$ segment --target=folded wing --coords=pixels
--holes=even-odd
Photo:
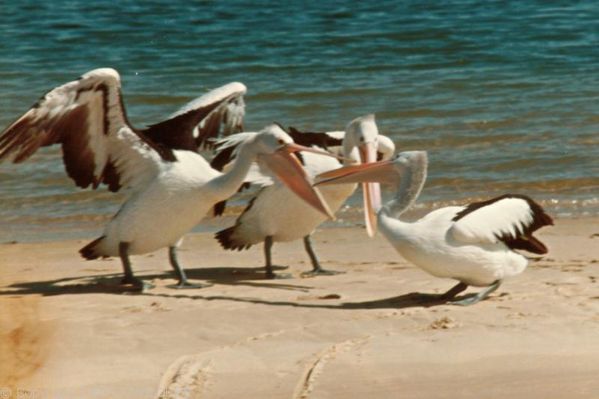
[[[507,194],[490,200],[472,203],[456,214],[453,219],[454,223],[449,232],[456,240],[465,243],[496,243],[500,241],[514,249],[522,249],[541,254],[547,252],[546,246],[531,234],[535,231],[544,226],[553,224],[551,217],[545,213],[541,206],[528,197],[521,195]]]

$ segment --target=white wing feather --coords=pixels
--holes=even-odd
[[[170,119],[188,112],[195,109],[204,107],[215,102],[219,101],[223,98],[234,96],[244,96],[247,92],[247,88],[243,83],[237,82],[233,82],[212,90],[205,94],[191,101],[169,116]]]
[[[247,141],[254,139],[258,133],[254,132],[242,132],[216,140],[215,142],[216,148],[216,152],[215,156],[217,156],[223,151],[233,147],[234,149],[229,159],[227,164],[225,164],[222,170],[225,172],[231,168],[235,160],[241,144]],[[252,163],[244,180],[244,182],[259,186],[265,186],[273,184],[273,176],[269,173],[268,168],[258,162],[252,162]]]
[[[530,225],[533,221],[533,213],[528,203],[524,200],[520,198],[505,198],[475,210],[455,222],[449,231],[453,238],[464,243],[495,243],[499,241],[497,237],[506,236],[514,238],[519,234],[523,232],[526,226]]]
[[[237,147],[241,144],[244,142],[254,138],[259,133],[253,132],[242,132],[216,140],[214,142],[216,149],[216,155],[222,151],[228,148],[233,147]],[[237,153],[238,147],[236,149],[233,154]]]
[[[167,118],[171,119],[188,112],[208,106],[217,102],[222,102],[222,104],[212,111],[194,128],[193,137],[197,139],[200,134],[200,130],[204,128],[208,124],[214,123],[213,118],[218,120],[217,125],[222,125],[222,134],[226,136],[234,132],[238,127],[243,125],[243,119],[245,115],[245,104],[243,96],[247,93],[247,88],[243,83],[237,82],[233,82],[212,90],[188,103]]]
[[[119,187],[126,187],[134,190],[139,188],[157,175],[163,163],[161,156],[150,144],[137,135],[127,121],[120,94],[120,78],[118,72],[109,68],[101,68],[86,73],[81,78],[58,87],[46,94],[39,102],[5,130],[0,136],[0,160],[6,159],[16,162],[22,162],[34,153],[39,147],[60,143],[63,147],[63,157],[67,172],[77,185],[85,188],[91,184],[95,187],[104,180],[106,169],[109,165],[113,167],[112,173]]]

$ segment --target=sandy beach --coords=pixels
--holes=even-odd
[[[547,256],[534,260],[523,274],[506,282],[489,299],[470,308],[425,302],[416,293],[444,292],[454,281],[433,278],[402,259],[380,235],[370,240],[360,228],[334,228],[317,230],[313,240],[324,266],[346,274],[301,279],[300,273],[311,268],[300,241],[274,246],[275,262],[289,266],[290,280],[264,280],[262,272],[262,252],[259,246],[244,252],[223,252],[210,234],[188,235],[181,249],[181,260],[191,279],[214,284],[210,288],[178,290],[168,287],[174,283],[165,251],[132,258],[137,274],[157,286],[141,295],[116,289],[122,268],[118,259],[85,262],[76,252],[87,240],[44,243],[13,243],[0,245],[2,356],[0,364],[0,397],[5,398],[10,390],[38,398],[366,398],[599,398],[599,219],[557,219],[555,226],[542,229],[537,235],[551,248]]]

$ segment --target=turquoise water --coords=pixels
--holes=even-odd
[[[44,92],[93,68],[109,66],[121,72],[125,102],[133,124],[154,123],[207,90],[234,80],[248,85],[246,127],[254,131],[273,121],[310,130],[339,130],[354,117],[374,111],[381,132],[392,137],[400,149],[427,149],[431,158],[430,176],[421,199],[421,207],[428,208],[509,192],[528,193],[559,216],[599,215],[599,3],[593,1],[565,2],[507,1],[429,1],[301,2],[190,2],[124,1],[114,5],[104,1],[6,2],[0,8],[0,126],[4,127],[29,108]],[[21,165],[0,164],[0,241],[93,236],[101,231],[101,225],[117,209],[122,197],[102,191],[80,191],[65,176],[57,149],[48,149]]]

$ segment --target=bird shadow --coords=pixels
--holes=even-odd
[[[434,299],[430,295],[414,292],[392,297],[368,301],[352,302],[344,302],[333,304],[309,303],[304,303],[301,301],[276,301],[256,298],[215,295],[213,296],[203,295],[170,294],[147,292],[140,294],[154,297],[173,298],[212,301],[217,300],[276,306],[300,308],[346,310],[391,309],[400,309],[420,307],[427,308],[448,304],[448,300]],[[476,294],[469,294],[465,295],[457,296],[451,300],[461,300],[472,296]]]
[[[169,298],[181,298],[205,301],[225,301],[299,308],[310,308],[343,310],[362,309],[400,309],[418,307],[427,308],[447,304],[447,300],[441,300],[438,296],[413,292],[397,296],[367,301],[352,302],[314,303],[314,301],[329,301],[338,297],[331,298],[327,296],[310,298],[310,303],[300,297],[295,301],[278,301],[259,298],[224,295],[209,295],[195,294],[200,291],[196,288],[184,289],[173,289],[166,293],[152,289],[141,291],[133,287],[120,284],[122,273],[107,273],[107,274],[70,277],[52,280],[14,283],[0,288],[0,296],[40,295],[45,296],[89,294],[125,294]],[[315,287],[295,283],[294,280],[275,280],[266,278],[262,267],[249,268],[245,267],[213,267],[189,269],[186,270],[188,277],[193,280],[200,280],[210,284],[214,284],[288,290],[302,292],[308,292]],[[147,282],[158,279],[173,279],[172,271],[162,273],[143,275],[143,280]],[[458,300],[470,297],[475,294],[457,296],[452,300]],[[275,266],[274,270],[281,270],[286,268],[281,266]]]
[[[103,293],[110,294],[140,294],[144,293],[132,286],[121,284],[122,273],[106,273],[83,276],[72,277],[50,280],[14,283],[0,288],[0,296],[31,295],[40,295],[44,296],[59,295]],[[248,268],[234,267],[212,267],[206,268],[187,269],[186,274],[190,280],[202,280],[202,283],[238,286],[247,286],[265,288],[307,291],[313,287],[309,286],[285,283],[286,280],[266,279],[263,267]],[[172,271],[167,271],[163,273],[147,274],[138,276],[145,282],[164,279],[174,279]],[[282,266],[272,266],[275,271],[286,269]],[[189,289],[181,289],[182,292]],[[195,289],[192,286],[189,290]]]

